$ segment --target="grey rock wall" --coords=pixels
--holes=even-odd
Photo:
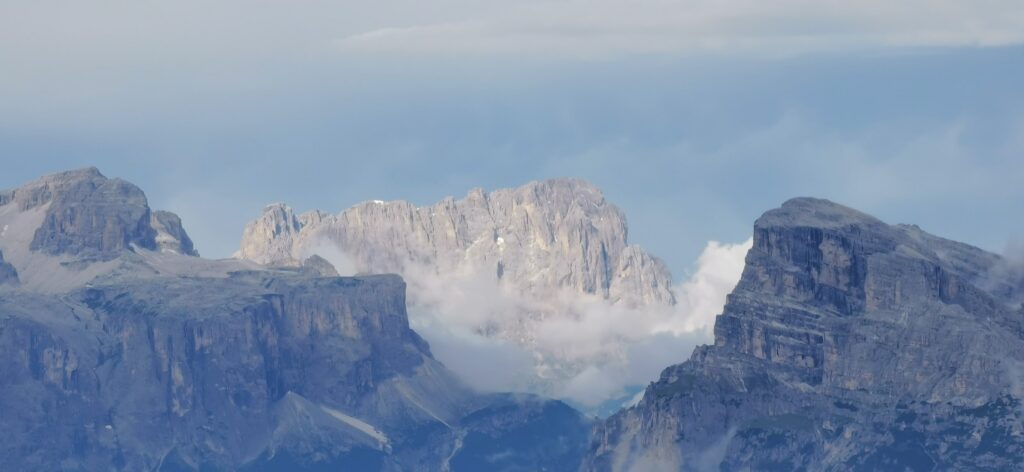
[[[68,256],[82,260],[112,260],[133,247],[149,250],[167,250],[186,255],[198,255],[179,218],[171,212],[151,211],[144,193],[136,186],[120,179],[108,179],[95,168],[86,168],[45,176],[19,188],[0,193],[0,206],[13,205],[20,213],[44,207],[45,213],[41,225],[35,229],[29,246],[30,250],[56,256]]]
[[[18,283],[18,277],[16,269],[10,264],[5,261],[4,260],[2,251],[0,251],[0,285],[9,285]]]
[[[301,272],[247,272],[224,278],[160,278],[92,285],[59,298],[17,292],[0,299],[0,423],[0,468],[7,470],[280,470],[315,470],[335,464],[362,464],[372,470],[473,470],[457,466],[483,454],[475,442],[464,448],[459,441],[484,427],[488,434],[514,434],[514,428],[532,428],[533,434],[516,442],[530,467],[577,461],[585,443],[587,423],[578,413],[560,403],[536,399],[510,400],[480,396],[466,388],[431,357],[428,345],[409,328],[404,306],[404,285],[398,276],[347,278],[308,276]],[[564,447],[554,448],[540,434],[547,428],[558,433]],[[533,405],[554,409],[551,416],[539,415]]]
[[[687,362],[666,369],[659,380],[648,387],[640,404],[613,416],[596,428],[582,470],[649,470],[653,467],[687,470],[1019,470],[1024,460],[1024,427],[1021,422],[1022,368],[1024,364],[1024,332],[1021,313],[1004,291],[991,291],[990,275],[1001,258],[973,247],[932,236],[913,226],[891,226],[869,216],[824,200],[794,199],[765,214],[754,225],[754,245],[748,255],[743,276],[715,325],[715,345],[698,348]]]
[[[108,260],[116,257],[120,251],[128,248],[133,244],[146,249],[156,249],[155,232],[150,225],[150,214],[145,195],[136,186],[118,179],[107,179],[94,168],[50,176],[40,183],[38,189],[31,189],[23,207],[27,209],[44,204],[49,205],[43,224],[36,232],[31,244],[31,249],[53,255],[66,254]]]

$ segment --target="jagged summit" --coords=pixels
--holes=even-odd
[[[244,238],[249,242],[243,242],[242,247],[234,256],[240,259],[246,259],[264,265],[297,265],[302,259],[292,256],[292,250],[293,240],[303,227],[292,208],[282,203],[274,203],[264,207],[262,214],[254,221],[247,224]]]
[[[409,283],[410,302],[417,313],[428,312],[454,317],[467,308],[454,308],[457,298],[443,296],[446,290],[472,286],[477,292],[492,291],[494,295],[472,303],[481,313],[478,324],[464,328],[509,341],[526,349],[536,361],[539,390],[549,394],[590,365],[621,361],[627,348],[616,344],[580,355],[562,346],[538,346],[544,320],[579,316],[587,304],[618,310],[652,307],[667,311],[675,304],[671,275],[664,264],[641,248],[629,243],[626,219],[621,210],[606,200],[597,186],[579,179],[553,179],[487,192],[477,187],[460,199],[448,197],[432,205],[420,206],[404,201],[365,201],[334,215],[314,210],[299,215],[285,204],[268,205],[260,217],[246,225],[237,258],[269,266],[299,267],[313,253],[330,259],[340,273],[400,273]]]
[[[325,242],[334,245],[352,258],[359,272],[404,272],[410,264],[426,265],[440,272],[465,268],[485,270],[525,289],[565,287],[617,301],[622,299],[632,303],[672,303],[671,277],[662,262],[627,242],[628,231],[625,217],[619,209],[606,201],[600,189],[585,180],[565,178],[531,182],[516,188],[498,189],[489,193],[474,188],[462,199],[447,198],[432,206],[419,207],[401,200],[363,202],[334,216],[315,210],[298,215],[289,206],[278,203],[266,206],[261,216],[247,225],[236,257],[267,265],[298,266],[312,248]]]
[[[267,265],[298,266],[312,247],[327,240],[352,257],[360,272],[402,272],[410,263],[431,265],[442,271],[465,266],[489,266],[487,271],[533,288],[569,286],[584,293],[594,293],[606,298],[672,303],[670,276],[660,261],[628,245],[626,219],[620,210],[606,201],[598,187],[580,179],[552,179],[487,193],[480,189],[473,189],[462,199],[447,198],[434,205],[422,208],[401,200],[363,202],[334,216],[315,210],[297,216],[289,206],[279,203],[266,206],[262,215],[246,227],[238,257]],[[572,249],[582,245],[583,255]]]
[[[264,206],[263,213],[286,214],[295,214],[291,207],[286,204],[282,202],[276,202]]]
[[[531,181],[517,187],[503,188],[489,192],[482,187],[471,188],[461,200],[453,196],[443,197],[441,201],[469,200],[487,198],[493,193],[507,191],[513,191],[523,194],[533,194],[538,198],[545,199],[590,201],[596,203],[602,203],[604,199],[603,191],[593,183],[584,179],[572,177],[553,178]],[[406,203],[402,200],[384,200],[374,199],[361,202],[357,205],[399,203]],[[268,204],[266,208],[282,205],[282,203]]]
[[[555,201],[564,201],[569,200],[579,203],[589,203],[596,206],[606,204],[603,192],[599,187],[586,180],[578,178],[555,178],[529,182],[516,189],[520,194],[532,193],[541,199],[549,198]]]

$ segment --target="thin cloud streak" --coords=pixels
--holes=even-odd
[[[949,46],[1004,46],[1024,42],[1024,9],[1016,2],[995,0],[980,2],[959,1],[849,2],[794,0],[767,2],[748,0],[715,1],[615,0],[551,2],[522,2],[497,6],[490,11],[450,21],[387,26],[340,37],[335,44],[341,52],[363,54],[519,54],[552,56],[612,57],[627,54],[731,52],[777,55],[871,48]]]

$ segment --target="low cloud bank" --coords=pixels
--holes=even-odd
[[[407,270],[405,275],[409,288],[410,316],[414,329],[427,339],[436,357],[473,386],[484,391],[527,391],[563,398],[589,408],[627,394],[630,386],[644,385],[655,379],[663,368],[686,360],[695,346],[713,341],[713,322],[742,273],[744,258],[753,241],[736,244],[708,242],[690,277],[676,287],[677,306],[615,306],[598,296],[584,295],[567,290],[524,294],[472,270],[439,275],[431,269]]]

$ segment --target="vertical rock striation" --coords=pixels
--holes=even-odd
[[[270,204],[259,218],[246,226],[238,257],[267,265],[296,266],[321,245],[333,246],[351,258],[356,271],[372,273],[403,273],[416,266],[425,266],[440,274],[472,269],[497,278],[521,290],[545,292],[566,287],[578,293],[595,294],[610,300],[641,304],[672,304],[671,277],[662,263],[639,248],[628,244],[625,218],[621,211],[606,201],[598,188],[579,180],[563,179],[530,183],[518,188],[497,190],[488,194],[477,188],[460,200],[449,198],[429,207],[418,207],[403,201],[370,201],[355,206],[335,216],[316,211],[297,216],[286,204]]]
[[[890,226],[870,216],[824,200],[794,199],[758,219],[743,275],[715,325],[715,345],[699,347],[688,362],[667,368],[636,407],[622,411],[596,427],[584,470],[779,470],[1016,470],[1024,460],[1024,430],[1021,425],[1022,368],[1024,364],[1024,317],[1007,295],[1014,292],[990,277],[1001,258],[973,247],[935,237],[912,226]]]
[[[555,179],[487,193],[477,188],[461,199],[448,198],[430,206],[418,207],[403,201],[367,201],[334,215],[313,211],[299,215],[282,203],[267,206],[261,216],[246,226],[237,258],[271,266],[298,266],[313,253],[331,259],[339,273],[399,273],[407,280],[414,313],[428,313],[440,320],[437,324],[515,343],[533,358],[535,374],[522,389],[561,396],[577,376],[612,365],[625,366],[630,341],[610,334],[603,348],[581,348],[537,340],[557,329],[544,325],[562,320],[580,320],[589,312],[624,313],[630,310],[654,310],[668,314],[675,303],[671,275],[662,262],[629,242],[625,217],[618,208],[606,201],[600,190],[587,182],[571,179]],[[447,297],[444,292],[453,289],[466,293],[462,298]]]
[[[150,212],[145,196],[138,187],[119,179],[106,179],[95,167],[49,176],[15,192],[14,199],[24,211],[44,204],[48,206],[42,226],[37,229],[31,244],[31,249],[53,255],[69,254],[106,260],[117,257],[120,251],[135,245],[148,249],[156,249],[155,232],[150,225]]]

